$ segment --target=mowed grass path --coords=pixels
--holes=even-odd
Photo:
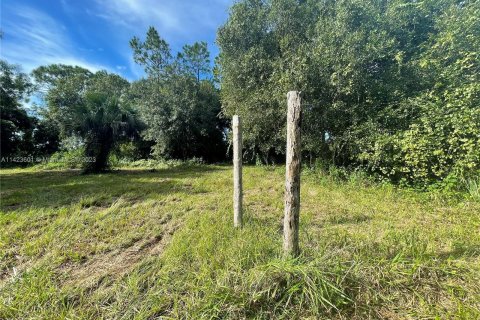
[[[245,167],[244,172],[245,227],[240,231],[232,228],[232,172],[229,166],[182,166],[151,171],[146,169],[126,169],[107,174],[83,175],[76,171],[1,170],[0,255],[0,319],[244,319],[302,319],[306,318],[367,319],[480,319],[480,203],[472,201],[449,201],[388,186],[371,185],[361,180],[339,182],[327,176],[305,172],[302,177],[300,241],[303,255],[295,261],[283,261],[281,252],[282,232],[284,168]]]

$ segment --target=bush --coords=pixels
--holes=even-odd
[[[37,168],[42,169],[50,170],[55,169],[81,169],[85,160],[83,147],[78,147],[78,148],[67,150],[62,151],[58,151],[53,154],[43,162],[36,165]]]

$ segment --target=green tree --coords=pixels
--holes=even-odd
[[[35,119],[35,125],[33,131],[33,136],[32,140],[34,153],[37,155],[45,156],[50,155],[59,150],[60,146],[60,134],[58,126],[47,118]]]
[[[135,116],[135,112],[130,108],[123,106],[119,100],[111,97],[104,93],[94,92],[88,92],[85,97],[85,102],[80,120],[74,128],[76,134],[82,136],[85,140],[85,172],[100,172],[108,168],[108,164],[109,154],[116,145],[120,141],[138,136],[139,123]]]
[[[201,80],[200,76],[210,74],[209,59],[209,54],[206,43],[197,43],[191,46],[184,46],[183,51],[178,54],[176,59],[162,66],[161,78],[157,68],[151,68],[148,60],[135,60],[145,67],[147,78],[136,82],[132,85],[130,94],[135,100],[139,107],[141,115],[147,126],[143,136],[147,139],[155,142],[153,149],[155,155],[168,158],[186,159],[194,157],[200,157],[207,161],[217,161],[223,159],[226,151],[223,136],[224,123],[218,116],[221,110],[218,90],[211,80]],[[171,56],[170,52],[163,51],[169,46],[161,41],[151,41],[152,45],[147,48],[143,46],[131,45],[135,56]],[[155,29],[150,28],[147,34],[147,38],[161,39]]]
[[[466,179],[478,176],[480,172],[480,104],[480,22],[478,18],[480,14],[480,4],[476,2],[466,2],[459,5],[452,5],[444,9],[442,13],[436,17],[435,32],[429,39],[422,54],[415,63],[429,81],[428,90],[405,102],[406,107],[416,110],[406,129],[389,136],[381,137],[375,147],[365,154],[365,158],[377,169],[392,177],[409,183],[414,182],[426,184],[444,179],[449,183],[453,180],[460,178]]]
[[[22,102],[26,101],[33,88],[31,81],[27,74],[21,72],[20,67],[15,65],[10,64],[3,60],[0,60],[0,81],[1,85],[0,92],[0,122],[1,148],[0,152],[2,157],[6,157],[16,155],[24,155],[32,148],[31,143],[34,125],[34,119],[30,116],[22,105]]]
[[[186,72],[192,74],[197,78],[197,82],[200,82],[201,75],[209,74],[211,70],[210,65],[210,54],[206,42],[196,42],[192,45],[185,45],[183,48],[183,52],[179,53],[178,59],[179,59],[181,64],[185,69]]]
[[[144,69],[148,76],[159,80],[164,77],[168,66],[172,57],[168,43],[160,37],[158,33],[154,27],[150,27],[147,32],[145,41],[142,41],[137,37],[132,38],[130,42],[130,47],[132,48],[133,52],[134,61],[144,67]]]
[[[49,88],[46,94],[46,100],[48,108],[47,116],[57,123],[61,131],[63,137],[78,136],[83,139],[85,148],[84,170],[86,173],[103,171],[108,168],[108,157],[111,151],[118,146],[119,142],[137,137],[142,126],[129,100],[123,98],[130,85],[126,80],[115,74],[110,74],[105,71],[100,71],[94,74],[83,68],[57,65],[37,68],[33,73],[40,84],[47,85]]]
[[[61,64],[50,64],[52,65],[41,66],[37,68],[32,71],[32,75],[37,83],[37,87],[36,89],[43,93],[47,92],[51,88],[56,86],[60,81],[66,81],[70,78],[88,79],[94,74],[87,69],[77,66],[73,66]]]
[[[223,113],[228,117],[238,113],[244,120],[244,143],[248,156],[252,159],[258,158],[265,162],[284,158],[286,93],[291,90],[301,90],[304,96],[303,149],[305,154],[332,164],[355,167],[361,166],[397,181],[419,182],[426,176],[412,173],[427,170],[429,179],[436,180],[445,178],[458,165],[465,169],[462,158],[468,157],[469,167],[477,161],[470,150],[477,149],[476,122],[477,99],[479,39],[478,20],[478,1],[435,0],[419,1],[397,0],[391,1],[359,0],[326,1],[266,0],[245,0],[234,3],[227,21],[218,31],[217,40],[220,47],[221,90]],[[446,162],[435,155],[439,151],[441,143],[441,153],[455,156]],[[462,132],[454,142],[447,139],[454,132]],[[414,142],[421,141],[435,147],[425,148]],[[457,123],[454,127],[446,114],[451,114]],[[437,128],[434,135],[427,134],[432,126]],[[468,128],[459,126],[468,117]],[[420,158],[427,157],[428,161],[416,160],[412,153]]]

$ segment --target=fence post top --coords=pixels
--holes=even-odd
[[[237,125],[240,124],[240,117],[238,115],[234,115],[233,118],[233,125]]]
[[[301,91],[297,91],[294,90],[290,91],[287,93],[287,98],[292,95],[296,95],[300,96],[302,92]]]

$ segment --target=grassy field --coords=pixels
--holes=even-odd
[[[388,185],[376,185],[354,177],[342,182],[318,173],[305,172],[302,177],[301,240],[302,256],[293,262],[281,259],[284,167],[246,167],[244,171],[245,228],[233,230],[231,166],[197,166],[156,169],[126,169],[99,175],[82,175],[77,171],[1,170],[0,255],[0,319],[204,319],[306,319],[448,319],[480,319],[480,202],[473,200],[446,200],[431,194],[396,189]]]

